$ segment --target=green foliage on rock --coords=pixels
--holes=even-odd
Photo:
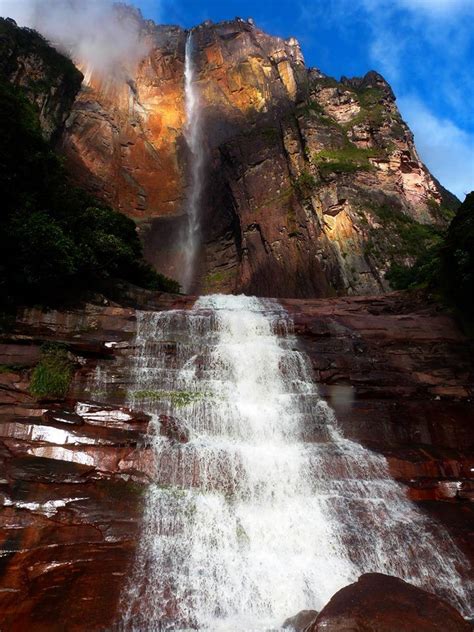
[[[168,291],[180,291],[176,282],[159,275],[142,259],[142,248],[133,221],[100,203],[85,192],[71,185],[60,160],[42,136],[36,111],[20,90],[0,80],[0,192],[2,203],[0,218],[0,292],[3,303],[28,302],[53,302],[66,295],[74,295],[83,290],[100,290],[103,283],[110,279],[119,278],[147,288]]]
[[[0,70],[8,75],[9,70],[13,70],[13,66],[17,64],[18,59],[36,58],[42,60],[40,80],[33,74],[24,78],[28,83],[28,87],[34,88],[38,81],[47,83],[42,88],[49,88],[57,78],[64,78],[66,83],[74,84],[78,82],[78,88],[81,82],[81,74],[70,59],[53,48],[44,37],[34,30],[26,28],[18,28],[12,19],[0,18]]]
[[[419,259],[419,271],[426,270],[431,264],[432,253],[438,248],[442,240],[442,230],[432,225],[421,224],[411,217],[404,214],[402,210],[395,205],[387,203],[378,205],[374,203],[367,205],[368,212],[372,218],[371,222],[365,222],[368,238],[364,249],[365,255],[374,261],[378,267],[388,267],[386,278],[393,289],[400,289],[411,286],[415,282],[413,269],[415,262]]]
[[[460,207],[444,235],[438,234],[437,240],[425,249],[415,233],[412,237],[412,252],[418,254],[413,265],[392,265],[386,276],[394,289],[404,289],[416,287],[426,287],[437,293],[458,310],[465,324],[471,327],[474,319],[474,192],[470,192]],[[429,231],[429,226],[423,228]]]
[[[139,390],[133,392],[133,396],[136,400],[159,401],[164,401],[170,403],[177,408],[180,408],[188,406],[195,402],[200,401],[209,396],[208,393],[197,391],[175,391],[153,390]]]
[[[69,388],[73,376],[74,366],[66,349],[59,345],[45,345],[42,350],[42,357],[40,361],[33,370],[30,383],[30,392],[35,396],[42,399],[61,399],[65,397]]]
[[[449,227],[441,252],[441,285],[447,295],[462,312],[467,315],[471,322],[474,317],[474,191],[467,195],[463,203],[459,208]]]
[[[316,181],[313,175],[307,171],[302,171],[295,181],[294,185],[296,189],[299,193],[303,195],[308,194],[313,190],[316,185]]]
[[[373,167],[368,159],[378,156],[379,152],[374,149],[362,149],[348,142],[345,147],[338,149],[327,149],[319,151],[313,155],[313,161],[317,166],[322,176],[324,177],[332,173],[351,173],[362,170],[369,170]]]

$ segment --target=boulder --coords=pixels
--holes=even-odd
[[[313,625],[309,627],[308,632],[472,632],[472,627],[455,608],[439,597],[414,586],[400,579],[379,573],[362,574],[358,581],[338,591],[320,613]]]
[[[306,632],[314,624],[316,619],[318,615],[318,612],[314,610],[302,610],[296,615],[285,620],[282,627],[286,629],[290,630],[294,632]]]

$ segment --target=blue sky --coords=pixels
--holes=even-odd
[[[236,17],[253,17],[259,27],[273,34],[285,37],[294,36],[300,41],[307,65],[316,66],[326,73],[336,77],[361,75],[371,69],[380,71],[393,87],[402,113],[414,132],[419,153],[437,178],[462,199],[474,186],[474,0],[173,0],[133,0],[133,4],[140,7],[144,16],[163,23],[176,23],[188,28],[210,18],[215,21]]]

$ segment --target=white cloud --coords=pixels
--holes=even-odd
[[[415,96],[407,96],[398,99],[398,105],[403,116],[415,134],[416,145],[421,157],[434,176],[438,178],[442,185],[454,193],[463,201],[464,195],[474,189],[474,134],[463,130],[449,119],[438,117],[434,114]]]
[[[428,17],[435,18],[458,15],[460,13],[472,11],[473,8],[473,4],[472,0],[394,0],[394,3],[405,9],[422,12],[426,14]]]
[[[147,53],[147,47],[140,35],[138,21],[132,12],[120,12],[115,9],[112,0],[0,0],[0,15],[14,18],[19,25],[35,28],[60,49],[71,54],[73,58],[79,61],[87,67],[109,75],[123,72],[124,67],[130,68]]]

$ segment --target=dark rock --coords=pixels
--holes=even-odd
[[[361,576],[358,581],[342,589],[334,595],[318,616],[313,625],[309,627],[308,632],[403,632],[472,632],[472,626],[449,604],[437,596],[420,589],[397,578],[378,573],[369,573]]]
[[[295,632],[306,632],[311,625],[315,622],[318,612],[313,610],[303,610],[296,615],[285,620],[283,624],[283,629],[287,629],[291,630]]]
[[[181,443],[187,443],[189,440],[189,431],[180,420],[168,415],[160,415],[159,420],[161,425],[160,430],[160,434],[167,437],[173,441]]]

